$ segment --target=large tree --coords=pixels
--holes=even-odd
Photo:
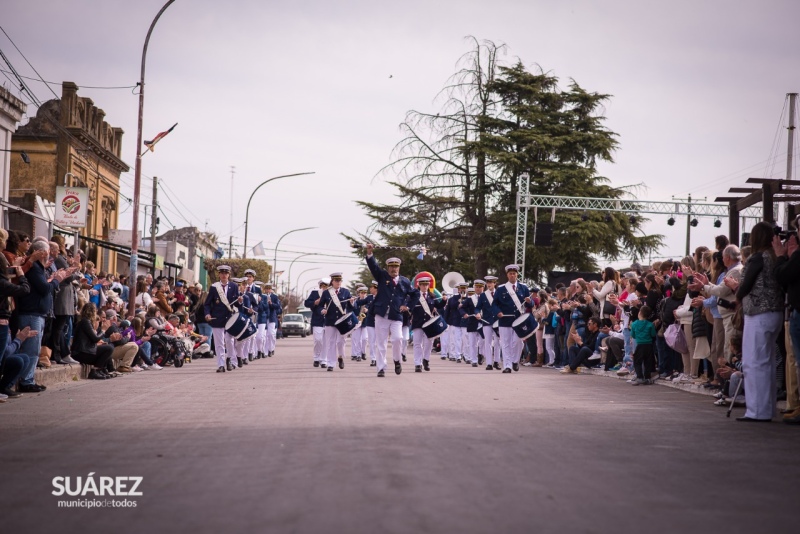
[[[519,61],[510,66],[502,66],[499,59],[506,47],[471,38],[472,50],[462,57],[457,70],[440,94],[441,107],[437,113],[412,110],[400,126],[404,138],[394,147],[393,159],[380,173],[392,175],[398,198],[398,205],[358,202],[373,220],[373,229],[384,243],[391,246],[427,245],[431,253],[419,267],[440,274],[453,269],[470,278],[481,276],[513,259],[518,178],[522,172],[530,175],[530,194],[620,198],[626,190],[609,186],[608,180],[597,174],[597,162],[610,161],[617,146],[616,135],[603,126],[602,105],[610,96],[586,91],[573,80],[565,91],[559,88],[558,78],[539,69],[532,73]],[[596,270],[595,253],[618,258],[626,252],[639,257],[661,242],[658,236],[636,237],[642,219],[631,223],[626,214],[614,214],[609,222],[600,216],[590,216],[585,223],[577,212],[558,212],[555,223],[556,247],[533,247],[532,231],[528,243],[525,277],[538,278],[556,265],[577,270]],[[416,267],[414,255],[409,254],[412,267]]]

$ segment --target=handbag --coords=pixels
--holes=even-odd
[[[708,358],[710,355],[710,346],[707,337],[700,337],[694,338],[695,344],[695,349],[693,355],[693,359],[698,360],[702,360]]]
[[[689,354],[688,346],[685,335],[681,326],[679,323],[672,323],[665,331],[664,337],[669,347],[682,354]]]

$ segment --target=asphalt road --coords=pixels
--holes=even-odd
[[[550,370],[525,368],[510,375],[434,359],[431,372],[416,374],[410,361],[401,374],[378,379],[369,364],[346,361],[346,369],[329,373],[311,367],[311,339],[280,340],[276,356],[231,373],[216,374],[211,360],[103,381],[79,381],[0,405],[0,533],[270,532],[314,533],[473,532],[599,533],[616,532],[785,532],[797,530],[800,429],[780,424],[746,424],[730,419],[706,397],[657,386],[630,387],[622,381],[596,376],[566,376]],[[87,477],[91,472],[99,486],[99,477],[142,477],[138,497],[53,496],[53,477]],[[136,508],[59,508],[59,500],[135,500]]]

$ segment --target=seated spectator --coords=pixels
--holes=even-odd
[[[149,293],[149,288],[145,280],[143,279],[137,282],[135,303],[135,307],[137,311],[143,310],[147,311],[153,303],[152,297]]]
[[[129,329],[128,334],[124,335],[120,330],[118,316],[114,310],[108,310],[104,313],[109,324],[104,334],[104,338],[113,345],[112,362],[116,371],[123,373],[133,372],[132,363],[140,347],[132,339],[132,329]]]
[[[571,335],[574,345],[570,347],[568,351],[569,359],[569,365],[562,370],[561,373],[572,374],[578,373],[578,367],[582,364],[587,367],[591,367],[589,360],[594,353],[599,332],[599,319],[595,317],[591,317],[587,322],[583,337],[576,332]]]
[[[82,363],[93,367],[87,378],[94,379],[106,379],[111,377],[106,370],[111,361],[114,347],[104,342],[102,333],[111,325],[107,319],[100,320],[97,315],[97,310],[93,303],[87,303],[81,310],[78,322],[74,330],[74,336],[71,348],[73,358]]]
[[[13,390],[15,384],[22,376],[27,360],[26,355],[20,352],[20,348],[23,342],[29,338],[38,335],[27,326],[17,332],[15,339],[8,343],[4,351],[0,356],[0,402],[4,402],[9,398],[20,398],[22,394]]]
[[[714,404],[718,406],[727,406],[733,401],[732,397],[736,395],[736,405],[745,405],[745,394],[743,381],[741,356],[742,342],[741,336],[737,333],[732,337],[728,351],[730,355],[730,359],[723,357],[719,359],[719,367],[716,374],[717,379],[724,385],[721,390],[716,396],[718,400]]]
[[[140,359],[143,363],[139,366],[145,370],[149,369],[160,370],[163,368],[152,360],[152,346],[150,342],[151,336],[157,332],[155,328],[151,326],[145,327],[143,318],[137,316],[132,319],[131,326],[135,343],[140,347],[133,364],[137,365]]]
[[[173,308],[169,305],[168,298],[168,288],[162,280],[156,283],[155,293],[153,300],[156,305],[164,316],[166,316],[173,313]]]

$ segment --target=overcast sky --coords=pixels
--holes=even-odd
[[[408,110],[437,111],[434,98],[470,46],[467,35],[509,45],[506,61],[540,65],[567,83],[571,77],[588,90],[614,95],[606,108],[607,126],[621,136],[615,163],[600,169],[615,185],[646,184],[639,198],[658,200],[687,196],[715,198],[751,176],[785,177],[786,132],[780,120],[787,93],[800,91],[800,62],[797,33],[800,5],[797,1],[604,1],[521,1],[293,2],[178,0],[162,15],[151,40],[147,64],[144,134],[146,140],[178,121],[179,127],[143,159],[143,175],[163,178],[169,188],[159,198],[169,220],[177,227],[191,224],[214,231],[226,241],[231,231],[231,165],[235,165],[233,244],[243,243],[246,200],[257,184],[272,176],[313,170],[316,175],[276,181],[257,192],[250,213],[249,246],[261,241],[271,250],[283,232],[313,225],[319,229],[292,234],[282,241],[278,261],[279,271],[303,251],[348,256],[351,250],[338,232],[364,231],[368,222],[354,200],[391,201],[391,189],[375,173],[389,161],[392,149],[401,136],[398,126]],[[90,89],[86,86],[130,86],[138,81],[142,44],[151,20],[163,4],[162,0],[3,0],[0,23],[46,81],[73,81],[106,112],[106,121],[125,130],[123,158],[132,168],[123,178],[123,195],[132,196],[138,99],[129,90]],[[309,257],[298,260],[292,270],[293,285],[303,269],[318,268],[300,277],[300,285],[336,270],[355,272],[356,258]],[[646,231],[668,236],[660,256],[681,256],[685,241],[685,226],[667,227],[666,217],[654,216]],[[2,35],[0,47],[22,75],[36,75]],[[706,218],[693,232],[692,245],[711,244],[715,230]],[[30,82],[39,100],[54,97],[43,84]],[[151,180],[143,179],[142,203],[150,203]],[[130,228],[130,207],[120,216],[120,228]],[[179,194],[182,203],[165,200],[170,190]],[[161,231],[171,226],[162,216]],[[781,144],[773,149],[777,131]]]

